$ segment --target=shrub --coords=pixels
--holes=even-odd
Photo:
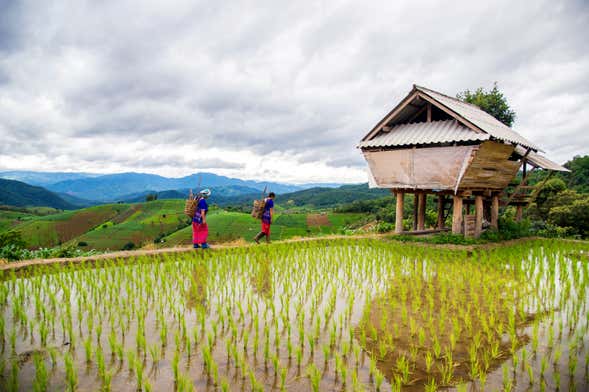
[[[22,238],[21,233],[17,231],[8,231],[0,234],[0,248],[7,246],[12,245],[18,248],[25,248],[26,244]]]
[[[130,241],[126,243],[122,248],[122,250],[131,250],[135,248],[135,244],[132,242]]]
[[[376,227],[376,231],[379,233],[383,233],[390,232],[394,230],[394,225],[386,222],[379,222]]]

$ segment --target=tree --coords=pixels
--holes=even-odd
[[[589,194],[579,194],[573,190],[566,190],[557,195],[560,204],[550,209],[548,220],[549,223],[562,227],[570,227],[574,234],[578,234],[585,238],[589,236]]]
[[[457,94],[457,98],[465,102],[473,104],[485,111],[507,126],[511,127],[516,117],[515,111],[511,109],[504,95],[499,90],[496,82],[491,90],[487,91],[480,87],[474,91],[466,90]]]
[[[575,189],[579,192],[584,193],[589,193],[589,154],[584,156],[575,156],[572,160],[565,163],[564,166],[570,170],[570,173],[564,173],[563,176],[568,185],[569,188]]]

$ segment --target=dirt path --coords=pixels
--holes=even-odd
[[[146,250],[144,249],[129,251],[118,251],[101,254],[71,258],[34,259],[0,264],[0,271],[13,270],[24,270],[39,265],[64,264],[86,262],[93,262],[102,260],[117,259],[127,259],[142,256],[152,256],[187,253],[196,251],[190,246],[176,247]],[[510,245],[533,240],[540,237],[528,237],[504,242],[473,245],[433,244],[422,242],[409,242],[413,246],[422,246],[434,248],[472,251],[476,249],[479,250],[489,250],[496,247]],[[306,242],[326,240],[345,239],[368,239],[366,238],[389,240],[393,241],[395,236],[390,233],[383,234],[343,235],[332,235],[317,237],[291,239],[279,241],[275,241],[272,243],[285,243]],[[241,247],[260,246],[265,246],[247,243],[245,244],[241,243],[239,244],[213,245],[211,251],[218,249],[228,249]]]

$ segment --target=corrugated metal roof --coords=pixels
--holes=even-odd
[[[385,147],[428,144],[469,141],[481,141],[489,139],[489,135],[484,133],[478,133],[460,124],[454,120],[439,121],[404,124],[397,125],[387,132],[382,131],[372,139],[361,142],[358,147],[362,148],[379,147]]]
[[[509,142],[516,143],[523,146],[542,151],[538,146],[523,137],[478,107],[461,101],[457,99],[420,86],[415,86],[415,88],[450,109],[490,135],[498,139]]]
[[[533,166],[539,167],[543,169],[555,171],[570,172],[570,170],[559,164],[541,155],[534,152],[530,152],[526,158]],[[524,156],[527,150],[517,145],[515,151],[522,156]]]

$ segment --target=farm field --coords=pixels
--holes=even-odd
[[[191,227],[183,212],[184,200],[168,199],[143,203],[102,205],[79,210],[54,213],[50,215],[38,215],[43,211],[33,211],[29,213],[13,211],[0,211],[0,232],[8,230],[18,230],[29,248],[48,248],[63,245],[72,245],[84,250],[119,250],[126,247],[137,248],[156,242],[159,247],[191,244]],[[277,213],[272,229],[272,238],[276,240],[325,234],[339,233],[365,219],[367,215],[352,213],[329,213],[312,214],[298,213]],[[209,223],[210,231],[209,240],[213,243],[229,242],[242,238],[248,241],[260,230],[259,223],[248,214],[227,211],[214,207],[210,209]],[[318,221],[309,221],[309,217],[318,217]]]
[[[322,225],[309,225],[307,217],[311,215],[320,215],[299,213],[291,214],[285,214],[277,213],[271,228],[271,234],[272,240],[281,240],[296,237],[303,237],[337,233],[352,225],[356,224],[366,218],[365,214],[345,213],[323,213]],[[254,219],[248,214],[216,210],[211,213],[207,220],[209,227],[209,239],[211,243],[217,243],[228,242],[241,239],[251,242],[253,237],[260,231],[260,222]],[[158,245],[162,247],[191,244],[192,238],[192,227],[188,226],[164,238],[164,242]]]
[[[487,250],[480,248],[470,252],[371,239],[345,239],[273,244],[261,247],[239,247],[161,256],[156,259],[140,257],[133,261],[110,260],[96,265],[42,265],[27,273],[3,272],[0,281],[1,380],[6,390],[110,390],[117,391],[204,390],[395,390],[420,391],[452,386],[460,390],[585,390],[588,383],[589,339],[588,299],[589,269],[589,243],[552,240],[529,240]]]

